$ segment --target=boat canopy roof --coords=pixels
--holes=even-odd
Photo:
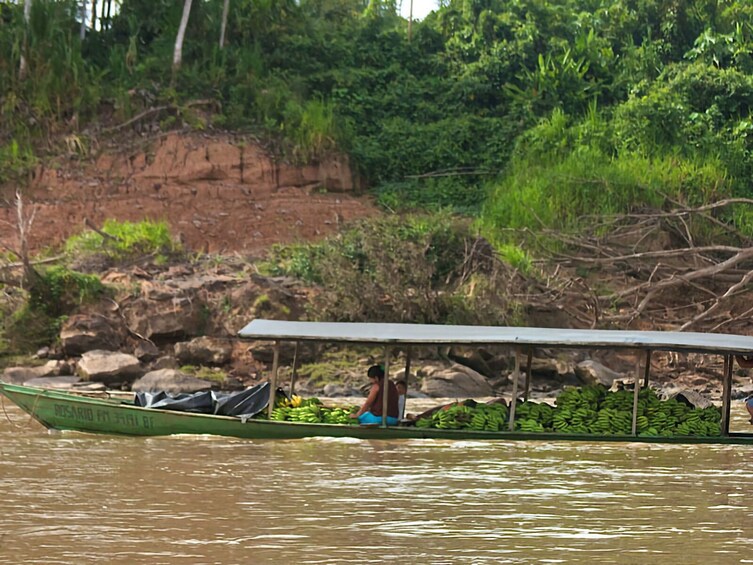
[[[239,332],[240,337],[259,340],[309,341],[396,345],[429,345],[452,344],[479,345],[502,345],[522,347],[607,348],[682,351],[703,353],[753,355],[753,337],[729,334],[659,331],[605,330],[492,326],[465,326],[389,323],[360,323],[283,321],[255,319]]]

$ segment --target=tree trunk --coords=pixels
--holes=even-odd
[[[413,12],[413,0],[410,0],[410,7],[408,25],[408,41],[410,42],[412,39],[412,34]]]
[[[111,12],[112,0],[107,0],[106,10],[105,15],[105,28],[108,29],[110,28],[110,20]]]
[[[20,80],[25,77],[27,70],[27,63],[25,55],[23,51],[25,51],[28,40],[29,26],[32,4],[32,0],[25,0],[24,7],[24,21],[25,25],[24,38],[24,44],[20,58],[19,73]]]
[[[95,30],[96,26],[97,12],[97,0],[92,0],[92,8],[91,29]]]
[[[229,0],[224,0],[222,16],[220,35],[219,44],[220,49],[224,49],[227,21],[229,9]]]
[[[174,51],[173,62],[173,72],[176,72],[180,67],[182,63],[182,48],[185,34],[190,14],[192,4],[192,0],[185,0],[183,10],[183,12],[179,28],[177,33]]]
[[[81,0],[81,11],[80,39],[82,42],[85,38],[86,32],[86,4],[87,4],[86,0]]]

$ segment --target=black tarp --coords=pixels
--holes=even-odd
[[[241,417],[252,417],[261,412],[267,407],[269,400],[269,383],[264,382],[239,392],[231,393],[222,393],[214,391],[203,391],[191,394],[182,394],[172,395],[162,391],[153,393],[149,392],[138,392],[135,396],[135,404],[142,407],[157,409],[182,411],[195,413],[212,414]],[[285,394],[279,388],[278,394]]]

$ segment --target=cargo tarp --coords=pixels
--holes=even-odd
[[[251,417],[260,413],[267,407],[269,400],[269,383],[264,382],[239,392],[229,393],[224,393],[213,391],[202,391],[191,394],[170,394],[163,391],[155,392],[138,392],[135,396],[135,405],[146,408],[241,417]]]

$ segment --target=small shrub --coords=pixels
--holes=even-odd
[[[180,371],[200,379],[215,383],[221,384],[226,380],[227,376],[226,372],[216,367],[211,367],[187,365],[180,367]]]
[[[76,307],[84,303],[95,300],[105,292],[105,287],[99,278],[95,275],[83,274],[61,266],[55,266],[46,269],[40,273],[40,279],[31,285],[28,304],[30,311],[43,312],[54,318],[69,314]]]
[[[532,266],[531,257],[519,246],[512,244],[502,244],[497,250],[501,258],[513,267],[517,269],[522,273],[527,274],[531,272]]]
[[[66,318],[65,316],[56,317],[52,316],[46,311],[32,308],[26,305],[12,314],[6,321],[5,328],[5,333],[8,351],[30,353],[36,351],[41,347],[56,342],[62,324]]]
[[[120,260],[143,255],[154,254],[160,261],[166,261],[165,255],[169,255],[179,250],[181,246],[172,240],[169,228],[166,222],[154,222],[147,220],[136,223],[106,220],[101,231],[111,237],[106,237],[94,231],[87,231],[68,239],[65,246],[66,251],[70,254],[80,256],[103,255],[115,260]]]

